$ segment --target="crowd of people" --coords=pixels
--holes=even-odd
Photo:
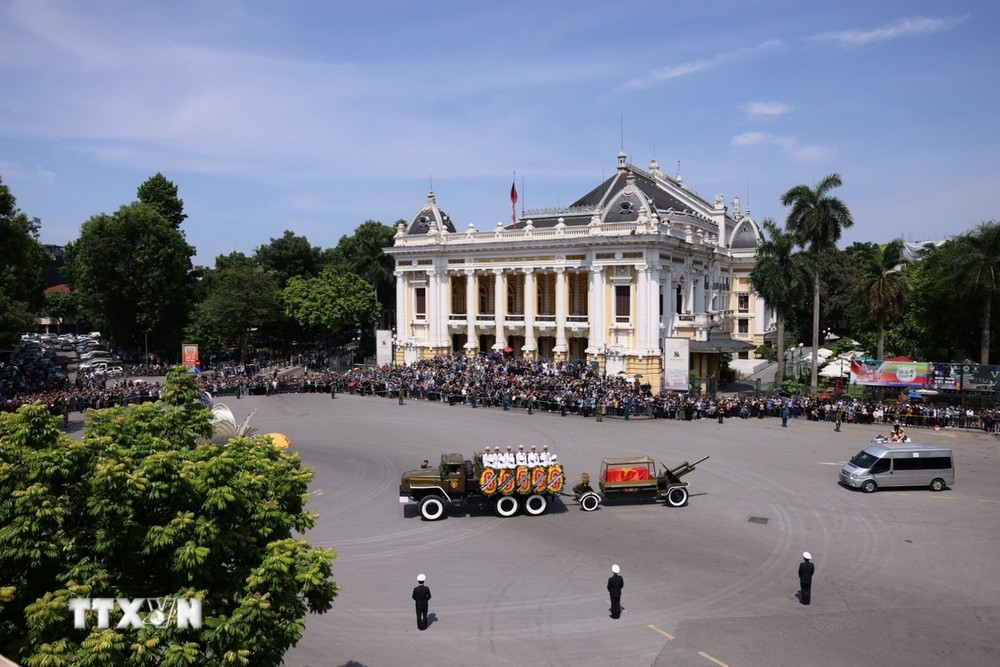
[[[840,424],[877,424],[898,422],[905,427],[968,427],[1000,433],[1000,409],[978,410],[905,401],[880,402],[844,396],[824,398],[745,394],[741,396],[715,397],[662,390],[656,394],[641,376],[604,376],[597,367],[581,362],[558,362],[456,355],[417,361],[411,364],[355,367],[343,372],[322,370],[300,358],[269,363],[220,364],[207,367],[195,378],[203,390],[216,397],[297,393],[351,394],[397,399],[415,399],[506,410],[543,411],[589,418],[719,419],[801,418]],[[159,399],[162,389],[160,382],[130,377],[111,378],[81,373],[71,382],[50,367],[34,364],[0,366],[0,410],[10,411],[27,402],[43,401],[57,414]]]

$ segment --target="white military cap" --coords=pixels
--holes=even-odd
[[[811,556],[810,552],[804,552],[803,554],[803,558],[807,560],[811,560]]]
[[[618,574],[620,572],[620,568],[618,564],[613,564],[611,569],[614,574]]]
[[[426,579],[426,578],[425,574],[421,573],[420,575],[419,573],[417,579],[418,583],[423,583]]]

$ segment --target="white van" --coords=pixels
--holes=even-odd
[[[881,487],[926,486],[935,491],[940,491],[954,483],[954,461],[951,449],[946,446],[931,444],[874,442],[843,465],[839,478],[842,484],[871,493]]]

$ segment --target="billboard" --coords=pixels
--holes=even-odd
[[[889,360],[885,361],[855,359],[851,361],[851,382],[855,384],[889,387],[910,387],[943,390],[1000,391],[1000,367],[996,366],[971,363],[937,363]]]
[[[673,391],[689,391],[689,375],[690,361],[689,338],[665,337],[663,341],[664,359],[663,358],[664,378],[663,388]]]
[[[376,332],[376,364],[380,366],[393,363],[392,354],[392,334],[391,330],[378,329]]]
[[[193,368],[200,365],[199,352],[199,346],[196,344],[182,344],[182,364],[190,368]]]

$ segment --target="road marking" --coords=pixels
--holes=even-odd
[[[712,662],[721,667],[729,667],[728,665],[699,650],[698,655]]]
[[[843,466],[845,462],[817,462],[817,464],[822,465],[839,466]]]
[[[648,627],[670,640],[676,639],[674,636],[660,629],[654,625],[650,624]]]
[[[995,503],[1000,503],[1000,500],[984,499],[980,499],[980,502]]]
[[[929,496],[933,499],[946,500],[953,500],[954,498],[955,497],[936,495],[932,496]]]

